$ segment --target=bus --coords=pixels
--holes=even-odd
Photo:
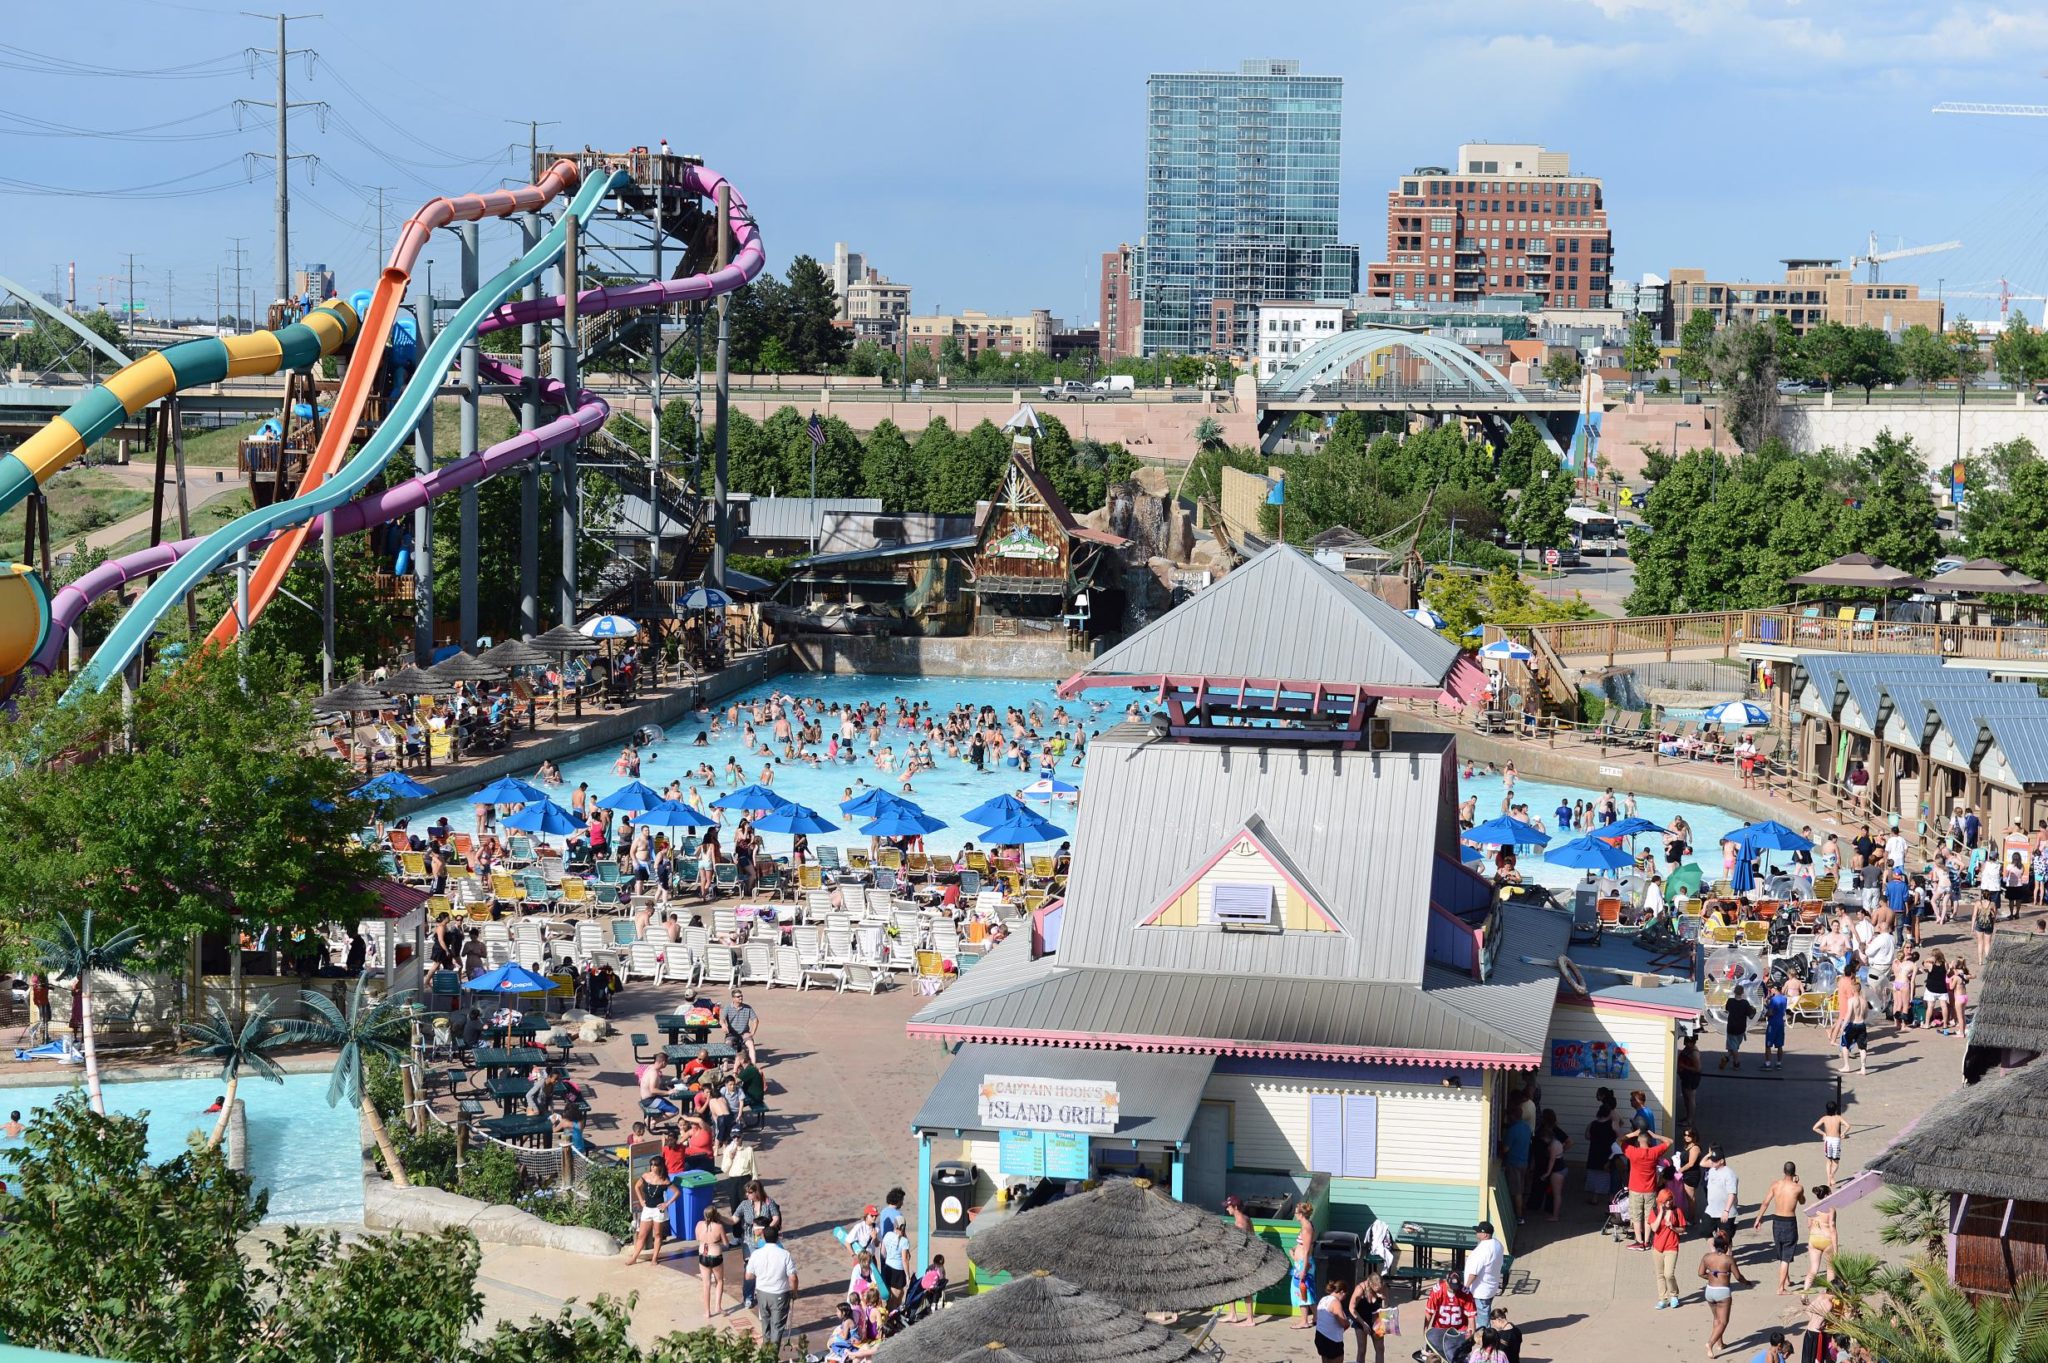
[[[1566,515],[1573,525],[1574,539],[1582,553],[1610,556],[1618,552],[1625,552],[1626,544],[1622,528],[1614,516],[1603,508],[1573,505],[1567,508]]]

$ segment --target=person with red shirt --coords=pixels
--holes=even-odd
[[[675,1132],[671,1131],[664,1135],[662,1148],[660,1154],[666,1172],[672,1177],[683,1172],[686,1168],[686,1153]]]
[[[1652,1250],[1655,1258],[1658,1293],[1658,1309],[1671,1309],[1679,1306],[1680,1296],[1677,1278],[1677,1267],[1681,1238],[1686,1224],[1684,1216],[1675,1203],[1667,1178],[1660,1171],[1655,1178],[1658,1186],[1650,1219]]]
[[[694,1117],[691,1121],[682,1143],[684,1169],[716,1172],[716,1146],[715,1137],[709,1124],[702,1117]]]
[[[1647,1226],[1656,1188],[1654,1176],[1657,1165],[1671,1146],[1670,1141],[1660,1141],[1640,1116],[1635,1122],[1631,1137],[1623,1146],[1622,1153],[1628,1165],[1629,1217],[1636,1250],[1650,1249]]]
[[[1470,1337],[1476,1323],[1476,1302],[1455,1273],[1448,1273],[1431,1291],[1425,1301],[1425,1336],[1430,1349],[1446,1363],[1456,1363],[1470,1347]]]

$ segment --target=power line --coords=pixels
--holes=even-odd
[[[185,197],[233,188],[247,180],[185,189],[170,188],[237,165],[239,158],[182,175],[146,184],[115,189],[94,189],[50,185],[0,175],[0,185],[23,194],[50,196],[95,198],[137,198],[152,199]]]
[[[63,124],[10,110],[0,109],[0,120],[7,120],[23,126],[4,130],[11,137],[75,138],[146,143],[167,143],[218,140],[241,135],[243,129],[239,127],[203,132],[165,133],[159,130],[191,123],[218,113],[232,111],[234,106],[227,103],[184,117],[130,129],[92,129]]]
[[[163,80],[213,79],[230,73],[242,59],[241,54],[229,53],[175,66],[159,68],[121,68],[89,63],[0,43],[0,68],[73,78]]]
[[[311,49],[294,50],[288,47],[287,29],[289,21],[322,17],[318,14],[261,14],[246,12],[249,17],[276,21],[277,39],[274,55],[277,94],[271,106],[276,134],[276,143],[273,155],[276,181],[275,201],[276,255],[275,267],[276,297],[282,299],[290,296],[289,216],[290,208],[289,176],[291,156],[288,143],[288,123],[290,110],[295,107],[326,107],[318,102],[302,102],[295,106],[289,97],[288,68],[290,55],[307,55],[309,72],[314,54]],[[250,54],[253,61],[258,50],[252,48]]]

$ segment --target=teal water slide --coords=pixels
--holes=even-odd
[[[450,321],[439,332],[388,415],[355,458],[310,492],[246,514],[218,530],[161,574],[121,619],[79,673],[71,691],[105,689],[138,656],[159,620],[205,577],[234,558],[243,549],[284,528],[305,523],[358,497],[423,419],[429,419],[433,401],[461,347],[474,335],[482,321],[559,258],[565,248],[568,218],[586,224],[602,200],[631,179],[623,170],[586,180],[564,214],[536,246],[465,299]]]

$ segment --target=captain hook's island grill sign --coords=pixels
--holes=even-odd
[[[1078,1079],[1064,1080],[987,1074],[980,1083],[977,1108],[980,1122],[987,1128],[1074,1132],[1111,1136],[1116,1131],[1119,1114],[1118,1090],[1115,1082]]]

